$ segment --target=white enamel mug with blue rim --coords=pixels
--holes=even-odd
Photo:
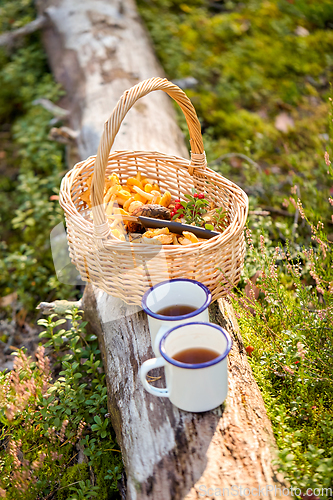
[[[207,287],[201,283],[193,280],[183,279],[175,279],[159,283],[146,292],[142,299],[142,309],[147,313],[152,346],[155,355],[160,357],[159,348],[159,344],[162,337],[165,332],[174,326],[188,322],[190,320],[205,322],[209,322],[208,306],[211,302],[211,293]],[[196,310],[185,315],[171,316],[165,316],[157,313],[160,310],[173,305],[186,305],[195,307]]]
[[[210,323],[193,322],[177,326],[164,333],[160,342],[159,349],[161,356],[144,362],[140,369],[140,377],[145,389],[153,395],[161,397],[168,397],[172,403],[180,409],[191,412],[202,412],[211,410],[221,405],[227,396],[228,389],[227,356],[232,346],[232,341],[228,333],[220,326]],[[204,348],[213,350],[219,353],[217,357],[206,363],[190,364],[177,361],[171,357],[187,348]],[[146,377],[149,371],[163,366],[165,370],[166,382],[166,389],[155,388],[147,382]]]

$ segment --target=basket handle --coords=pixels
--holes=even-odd
[[[177,86],[166,79],[156,77],[145,80],[129,89],[124,92],[114,109],[110,118],[105,122],[104,129],[99,145],[96,157],[94,172],[91,188],[91,193],[95,232],[96,236],[102,238],[107,236],[109,232],[103,205],[103,198],[105,182],[105,172],[110,151],[121,124],[128,111],[136,102],[140,98],[155,90],[162,90],[176,101],[184,113],[190,134],[191,154],[191,160],[189,166],[189,172],[192,176],[194,168],[206,168],[206,161],[201,132],[201,127],[195,110],[191,102],[184,92]]]

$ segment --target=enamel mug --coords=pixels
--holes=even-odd
[[[153,395],[161,397],[168,397],[172,403],[180,409],[191,412],[202,412],[211,410],[221,405],[228,393],[227,356],[232,346],[232,341],[228,333],[220,326],[210,323],[193,322],[177,326],[164,333],[161,339],[159,347],[160,357],[145,361],[140,369],[140,377],[145,389]],[[210,361],[195,364],[191,364],[178,361],[172,357],[183,351],[194,348],[214,350],[218,355]],[[165,370],[166,388],[162,389],[154,387],[147,382],[146,377],[149,371],[163,366]]]
[[[208,307],[211,302],[211,293],[207,287],[201,283],[193,280],[183,279],[175,279],[159,283],[146,292],[142,299],[142,309],[147,313],[152,346],[155,355],[160,357],[159,348],[159,343],[164,333],[174,326],[185,323],[192,320],[204,322],[209,322]],[[159,311],[174,305],[183,305],[195,307],[194,311],[187,314],[175,316],[167,316],[159,314]]]

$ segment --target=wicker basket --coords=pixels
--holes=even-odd
[[[213,300],[227,295],[231,287],[239,282],[245,252],[244,229],[248,208],[247,195],[236,185],[207,167],[199,122],[193,106],[183,91],[166,79],[152,78],[137,84],[123,94],[105,126],[97,154],[78,164],[63,178],[60,191],[60,203],[65,212],[70,255],[83,280],[90,282],[110,294],[121,298],[129,304],[140,304],[142,296],[152,285],[167,279],[186,278],[202,282],[211,290]],[[128,177],[135,176],[138,171],[147,177],[155,179],[162,190],[169,190],[173,198],[181,198],[193,188],[205,194],[207,199],[224,208],[227,213],[229,225],[221,235],[202,242],[184,246],[165,245],[161,246],[137,244],[120,241],[111,234],[103,203],[103,197],[106,176],[116,171],[122,185]],[[139,98],[155,90],[163,90],[178,103],[185,115],[190,134],[191,160],[156,152],[130,151],[110,152],[116,135],[126,114]],[[79,198],[87,188],[86,179],[94,172],[91,188],[92,218],[86,203]]]

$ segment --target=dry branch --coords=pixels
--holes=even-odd
[[[61,118],[68,118],[68,117],[70,113],[68,110],[61,107],[55,104],[48,99],[44,98],[40,98],[35,100],[31,103],[34,105],[40,105],[45,109],[51,113],[56,117]]]
[[[0,46],[11,46],[18,38],[22,38],[24,36],[32,33],[46,26],[48,21],[46,15],[40,15],[35,20],[16,30],[6,32],[0,35]]]

